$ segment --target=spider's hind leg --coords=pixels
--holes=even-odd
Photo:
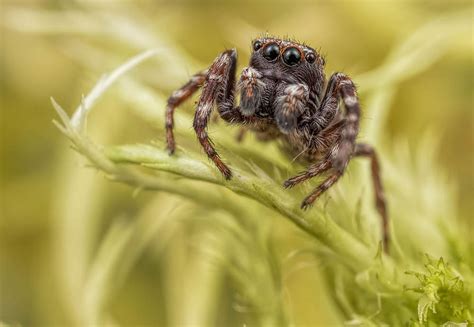
[[[189,81],[179,89],[173,92],[169,98],[167,102],[165,121],[167,147],[169,154],[173,154],[175,150],[175,142],[173,130],[174,124],[174,112],[176,108],[189,98],[201,87],[204,82],[207,71],[203,71],[198,73],[191,77]]]
[[[386,201],[383,186],[380,175],[380,167],[377,155],[374,148],[367,144],[361,143],[357,143],[355,149],[353,156],[362,156],[370,158],[371,162],[371,168],[372,178],[376,208],[379,213],[382,220],[382,224],[383,246],[385,252],[388,253],[389,245],[389,234],[388,217]]]

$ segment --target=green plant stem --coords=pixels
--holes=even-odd
[[[126,162],[140,164],[149,168],[170,172],[189,178],[204,181],[223,186],[235,192],[257,200],[268,207],[274,209],[284,216],[289,218],[294,223],[306,232],[314,236],[339,255],[350,260],[343,260],[356,270],[363,270],[370,266],[375,253],[370,251],[364,244],[342,229],[331,219],[317,210],[303,211],[299,208],[299,202],[287,196],[281,186],[270,181],[237,172],[231,181],[225,181],[214,168],[207,164],[187,157],[177,156],[169,156],[166,152],[151,146],[143,145],[141,146],[123,146],[106,148],[105,152],[108,158],[115,162]]]

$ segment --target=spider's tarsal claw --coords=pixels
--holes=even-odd
[[[168,153],[169,156],[170,154],[170,156],[174,154],[175,152],[175,146],[171,144],[168,144],[166,147],[166,149]]]
[[[232,172],[230,172],[232,171],[228,169],[228,170],[222,172],[225,179],[227,180],[231,180],[233,176]]]
[[[301,204],[301,206],[300,206],[302,210],[306,210],[310,209],[313,205],[314,202],[309,202],[307,197]]]
[[[231,179],[233,175],[231,170],[224,164],[222,162],[217,166],[219,170],[222,174],[223,176],[226,180],[230,180]]]
[[[288,189],[293,187],[298,184],[292,179],[290,179],[286,180],[283,184],[283,187],[286,189]]]

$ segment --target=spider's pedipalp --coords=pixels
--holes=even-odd
[[[250,116],[254,114],[256,110],[260,105],[262,98],[265,85],[261,79],[262,75],[259,71],[251,67],[247,67],[243,69],[238,85],[241,92],[240,103],[240,110],[244,116]]]
[[[281,132],[285,134],[288,134],[296,129],[298,120],[305,110],[309,95],[308,87],[304,84],[293,84],[286,87],[285,88],[282,95],[278,96],[275,101],[275,120]]]

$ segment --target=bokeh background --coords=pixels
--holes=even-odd
[[[1,49],[0,56],[1,112],[0,322],[16,325],[81,325],[85,316],[95,316],[94,310],[104,310],[108,323],[166,325],[205,320],[202,311],[218,325],[255,324],[253,311],[237,306],[232,285],[225,276],[217,277],[208,272],[194,283],[202,268],[193,251],[209,236],[197,235],[187,220],[203,209],[182,198],[157,192],[135,192],[131,187],[106,180],[101,173],[87,167],[52,123],[56,115],[49,100],[52,95],[70,114],[100,76],[139,52],[151,48],[161,48],[166,53],[140,67],[132,75],[147,85],[162,98],[185,82],[197,69],[205,67],[225,48],[237,47],[239,54],[239,69],[247,63],[251,39],[264,33],[293,37],[317,48],[326,56],[327,72],[343,71],[354,77],[362,88],[364,80],[376,89],[378,81],[365,74],[382,66],[394,48],[427,24],[457,13],[473,17],[472,1],[143,1],[3,1],[0,8]],[[417,157],[417,140],[428,135],[438,143],[433,163],[450,184],[447,192],[456,192],[451,219],[473,236],[473,146],[473,31],[471,26],[448,35],[425,33],[419,42],[442,39],[442,46],[430,49],[427,59],[419,58],[419,70],[400,81],[391,92],[387,123],[379,134],[387,148],[402,143],[413,157]],[[338,324],[347,319],[326,294],[324,281],[316,268],[310,267],[285,280],[289,300],[286,306],[293,323],[309,326]],[[104,144],[143,142],[163,139],[163,130],[130,113],[123,88],[121,96],[110,94],[100,101],[101,110],[92,115],[88,127],[93,138]],[[127,223],[133,219],[157,220],[159,215],[174,216],[174,221],[158,232],[150,231],[147,224],[135,226],[128,236],[139,253],[111,298],[105,290],[98,297],[106,300],[105,310],[93,294],[101,273],[94,274],[96,258],[109,258],[105,241],[114,239],[114,231],[127,231]],[[281,247],[294,250],[301,241],[291,225],[284,225],[275,234]],[[220,289],[219,303],[210,306],[200,292],[208,288]],[[181,110],[192,113],[191,102]],[[361,93],[362,104],[372,104]],[[367,112],[363,119],[370,122],[372,114]],[[183,148],[193,143],[183,141]],[[408,194],[416,199],[417,192]],[[431,204],[436,209],[438,199]]]

